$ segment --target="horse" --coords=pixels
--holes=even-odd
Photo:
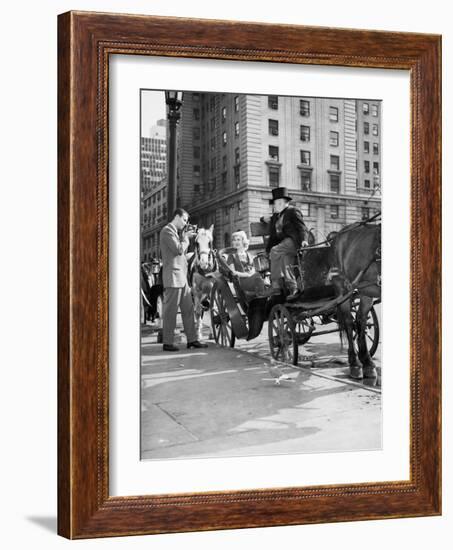
[[[346,333],[348,344],[348,360],[350,371],[350,376],[355,379],[368,378],[377,378],[377,372],[366,343],[366,334],[367,318],[375,299],[381,299],[381,224],[356,223],[346,227],[333,236],[330,245],[330,261],[331,267],[329,277],[337,295],[340,296],[355,288],[359,299],[359,305],[356,315],[356,322],[358,349],[358,354],[355,348],[353,335],[354,321],[352,313],[352,300],[349,299],[339,305],[337,311],[340,330],[340,335]]]
[[[209,299],[215,279],[217,270],[217,261],[212,247],[213,243],[213,233],[214,227],[212,224],[208,229],[202,228],[198,229],[193,241],[194,247],[194,252],[192,256],[189,260],[188,269],[188,275],[189,285],[191,288],[194,305],[195,321],[195,325],[198,340],[202,340],[202,319],[204,311],[210,307]]]

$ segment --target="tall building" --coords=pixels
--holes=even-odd
[[[162,119],[149,129],[149,134],[141,137],[141,186],[142,192],[146,192],[150,191],[152,187],[162,181],[166,174],[166,162],[167,157],[166,152],[167,148],[166,131],[166,121]]]
[[[269,200],[272,187],[287,186],[304,215],[307,226],[315,232],[318,240],[322,240],[328,233],[376,212],[380,207],[381,144],[380,139],[380,101],[233,94],[185,93],[178,133],[178,203],[189,211],[193,220],[204,226],[214,223],[216,247],[229,246],[231,233],[239,228],[250,233],[250,224],[270,212]],[[261,240],[257,238],[251,241],[257,246],[261,245]]]
[[[142,261],[147,261],[159,253],[158,236],[158,231],[162,221],[166,219],[167,155],[167,128],[165,119],[161,119],[149,129],[148,136],[141,136],[141,190],[142,206],[141,210],[142,230]]]

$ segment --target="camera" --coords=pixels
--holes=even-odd
[[[185,228],[185,231],[188,232],[194,232],[196,233],[198,229],[198,226],[193,224],[187,224]]]

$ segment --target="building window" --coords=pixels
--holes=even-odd
[[[366,189],[370,189],[371,185],[370,187],[370,181],[369,179],[365,179],[364,182],[364,188]]]
[[[311,172],[309,172],[301,171],[301,190],[304,191],[311,191]]]
[[[225,191],[227,184],[227,173],[226,171],[222,173],[222,185]]]
[[[339,193],[340,191],[340,176],[335,174],[330,174],[330,191],[334,193]]]
[[[300,161],[302,165],[310,165],[311,163],[311,152],[309,151],[301,150],[300,153]]]
[[[379,175],[379,162],[373,162],[373,175]]]
[[[368,122],[364,122],[364,128],[363,126],[364,134],[368,135],[369,133],[369,124]]]
[[[378,153],[379,155],[379,147],[378,143],[373,143],[373,154],[377,155]]]
[[[216,159],[215,157],[211,159],[210,170],[211,172],[215,172],[216,168]]]
[[[225,232],[224,235],[224,244],[225,248],[231,247],[230,246],[231,242],[230,241],[230,234],[227,232]]]
[[[307,142],[310,141],[310,127],[308,126],[301,125],[300,128],[300,137],[301,141]]]
[[[215,128],[215,118],[213,118],[215,117],[211,118],[210,124],[211,130],[212,132]]]
[[[377,117],[378,115],[378,105],[374,104],[372,104],[372,116]]]
[[[270,187],[278,187],[279,185],[279,179],[280,171],[278,167],[269,166],[269,181]]]
[[[235,122],[235,137],[238,137],[239,135],[239,122]]]
[[[377,124],[373,124],[372,127],[372,133],[374,136],[378,136],[378,126]]]
[[[193,139],[199,140],[200,138],[200,128],[198,127],[194,127],[193,130]]]
[[[369,218],[370,216],[370,208],[368,207],[361,207],[361,216],[362,220],[365,220]]]
[[[241,166],[238,165],[234,166],[234,180],[235,186],[236,188],[240,186],[240,167]]]
[[[228,133],[224,132],[222,134],[222,142],[224,146],[227,144],[227,134]]]
[[[222,107],[222,122],[225,122],[226,120],[226,107]]]
[[[227,157],[225,154],[222,158],[222,169],[225,170],[227,169]]]
[[[370,162],[367,160],[365,160],[364,163],[364,171],[365,173],[369,173],[370,171]]]
[[[300,115],[303,116],[310,116],[310,102],[307,100],[300,100]]]
[[[240,148],[238,147],[236,148],[235,149],[235,163],[237,166],[240,162]]]
[[[192,93],[192,97],[193,101],[194,101],[198,102],[200,98],[200,94],[198,93]]]
[[[329,120],[333,122],[338,122],[338,108],[330,106],[329,109]]]
[[[269,95],[271,96],[268,96],[268,108],[270,109],[277,110],[278,108],[278,96],[273,95]]]
[[[278,161],[279,159],[279,147],[270,145],[269,148],[269,158],[271,158],[273,160]]]
[[[364,102],[363,105],[363,114],[369,114],[369,104]]]
[[[279,134],[279,125],[278,120],[269,119],[268,121],[269,133],[271,135],[278,136]]]
[[[194,146],[193,149],[193,157],[197,159],[201,158],[200,157],[200,147],[198,146]]]
[[[330,158],[330,168],[333,170],[339,170],[340,168],[340,160],[339,156],[333,155],[331,155]]]
[[[216,140],[215,136],[211,138],[211,151],[214,151],[216,147]]]
[[[329,136],[329,142],[330,146],[338,147],[339,143],[339,133],[335,131],[330,131]]]
[[[194,108],[193,111],[193,116],[194,120],[199,120],[200,118],[200,110],[198,108]]]
[[[193,168],[193,175],[197,177],[201,176],[200,175],[200,166],[198,165],[194,165]]]
[[[210,110],[211,112],[214,111],[215,107],[215,96],[214,96],[210,98]]]
[[[333,219],[338,219],[339,217],[339,205],[330,205],[330,218]]]
[[[235,96],[234,99],[234,108],[235,112],[238,112],[239,110],[239,96]]]
[[[369,153],[370,149],[370,142],[368,141],[364,141],[364,151],[365,153]]]

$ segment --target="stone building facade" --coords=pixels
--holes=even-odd
[[[307,226],[313,230],[318,241],[323,240],[328,233],[375,213],[380,209],[381,139],[381,103],[377,100],[366,100],[189,92],[185,92],[177,138],[177,203],[189,211],[192,221],[202,226],[215,225],[215,247],[229,246],[232,232],[240,229],[250,233],[250,223],[271,212],[269,201],[272,187],[286,186],[304,215]],[[262,247],[261,238],[253,238],[252,248]]]
[[[251,223],[270,211],[269,202],[272,187],[286,186],[303,213],[308,227],[312,229],[320,240],[331,231],[375,213],[380,207],[381,146],[380,139],[381,106],[379,101],[365,100],[230,94],[198,93],[185,93],[179,130],[178,201],[201,226],[215,224],[216,246],[229,246],[231,232],[241,229],[249,233]],[[260,245],[259,238],[252,243]]]

